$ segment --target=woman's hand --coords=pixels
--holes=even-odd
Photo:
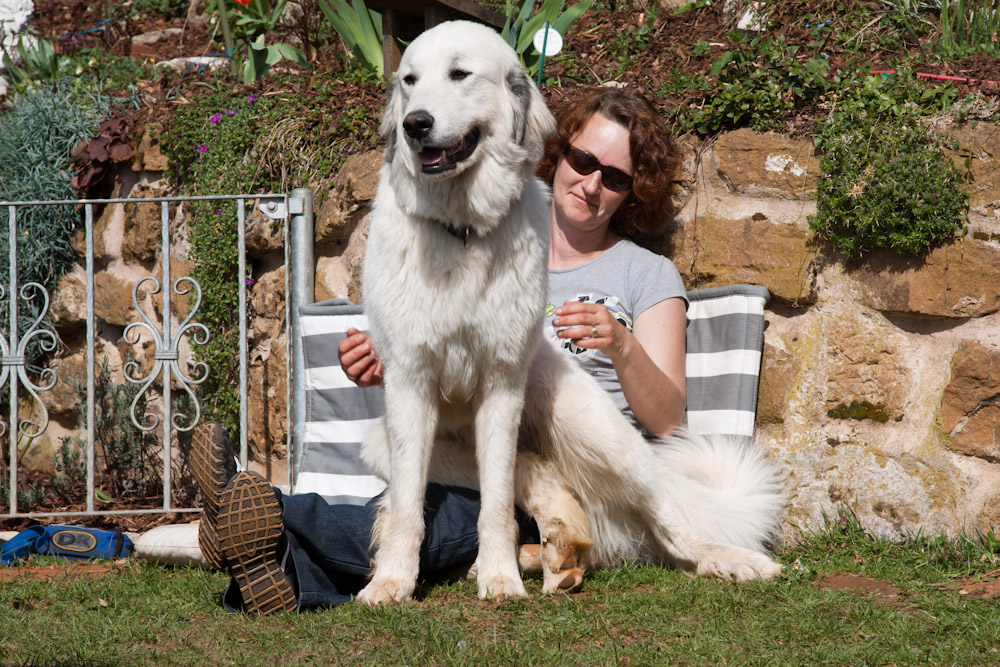
[[[651,433],[666,438],[681,421],[686,403],[685,351],[686,316],[684,302],[681,298],[671,298],[654,305],[636,317],[631,332],[613,316],[604,305],[570,301],[557,308],[553,322],[559,338],[568,339],[581,348],[598,349],[610,357],[625,397],[636,418]]]
[[[352,328],[347,330],[347,336],[338,344],[338,358],[342,368],[349,379],[360,387],[380,386],[383,382],[383,369],[381,361],[375,352],[370,336],[356,329]]]
[[[561,306],[556,308],[552,325],[557,328],[557,338],[568,339],[576,346],[587,349],[598,349],[613,358],[624,348],[625,342],[624,338],[628,333],[627,329],[616,319],[604,305],[577,301],[567,301]]]

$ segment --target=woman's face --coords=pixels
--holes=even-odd
[[[580,231],[592,231],[602,228],[606,231],[611,217],[632,191],[617,192],[603,185],[601,170],[596,170],[589,174],[583,175],[574,170],[563,155],[558,161],[553,179],[553,204],[557,217]],[[588,153],[605,166],[614,167],[631,176],[633,172],[629,143],[630,139],[628,130],[617,123],[596,113],[583,126],[579,133],[570,138],[570,146]]]

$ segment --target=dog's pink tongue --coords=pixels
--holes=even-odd
[[[423,166],[429,166],[437,164],[442,161],[444,155],[444,151],[439,149],[427,149],[420,151],[419,156],[420,161]]]

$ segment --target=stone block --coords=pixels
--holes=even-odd
[[[720,178],[734,193],[754,197],[770,197],[795,200],[808,199],[815,195],[816,189],[815,181],[819,173],[819,163],[812,142],[794,139],[772,132],[757,134],[748,128],[720,135],[715,144],[713,153],[715,167]]]
[[[133,305],[133,285],[106,271],[101,271],[94,276],[95,284],[94,306],[96,317],[111,325],[124,327],[137,319]]]
[[[162,172],[167,170],[169,166],[166,157],[162,154],[159,144],[159,137],[163,131],[162,125],[158,123],[152,123],[142,128],[140,137],[136,144],[132,165],[132,169],[137,172],[146,171]]]
[[[950,125],[943,132],[959,144],[956,150],[945,146],[944,151],[960,169],[965,169],[965,161],[969,159],[969,167],[973,180],[968,186],[970,211],[992,218],[1000,218],[1000,148],[1000,127],[993,123],[981,122],[973,123],[969,122]]]
[[[381,153],[376,151],[371,151],[348,158],[334,180],[332,189],[320,208],[315,221],[315,239],[317,243],[339,243],[348,239],[358,224],[370,209],[370,203],[375,197],[380,171],[383,161]]]
[[[945,435],[946,446],[951,450],[961,454],[977,457],[993,463],[1000,463],[1000,349],[988,348],[973,340],[962,340],[951,362],[951,377],[942,396],[940,412],[941,427]]]
[[[936,249],[922,258],[905,258],[888,251],[874,252],[862,261],[848,266],[847,271],[860,285],[860,301],[866,306],[885,312],[953,318],[981,317],[1000,310],[1000,247],[986,242],[964,239]]]
[[[837,419],[867,420],[881,423],[902,418],[908,392],[912,386],[912,364],[907,360],[907,340],[888,324],[855,309],[851,309],[845,313],[829,318],[824,336],[823,369],[826,376],[826,388],[823,393],[824,411],[830,417]]]
[[[811,233],[792,225],[776,224],[765,218],[755,219],[730,220],[707,214],[687,222],[679,232],[680,238],[674,240],[673,260],[689,289],[743,283],[759,284],[767,287],[775,298],[796,305],[812,303],[815,299],[815,277],[818,264],[818,255]]]
[[[788,400],[802,366],[801,361],[793,354],[765,341],[763,351],[761,375],[757,406],[757,422],[761,424],[783,423]]]

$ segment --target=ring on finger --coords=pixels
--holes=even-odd
[[[596,324],[592,326],[591,333],[591,338],[597,338],[598,336],[598,327]]]

